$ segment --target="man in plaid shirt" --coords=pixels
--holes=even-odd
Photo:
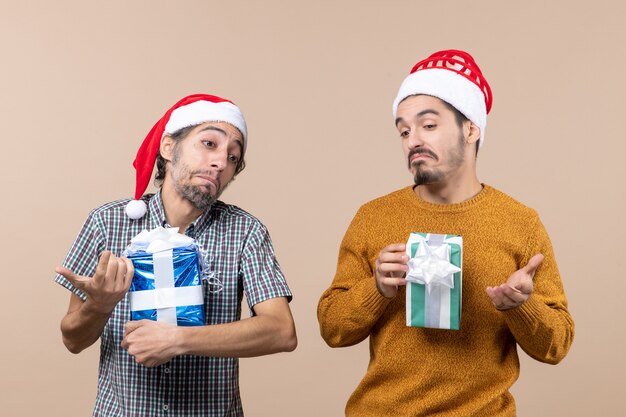
[[[61,267],[56,267],[56,281],[72,291],[68,311],[60,324],[64,343],[73,354],[80,352],[101,338],[101,352],[97,396],[93,416],[243,416],[238,383],[238,358],[257,356],[295,349],[297,342],[294,323],[288,304],[291,294],[277,262],[267,229],[256,218],[239,208],[216,200],[228,184],[243,168],[247,131],[243,115],[233,103],[215,96],[194,95],[183,98],[157,122],[142,144],[134,164],[137,171],[137,188],[134,200],[122,200],[103,205],[91,212]],[[211,279],[203,281],[205,326],[185,327],[149,320],[131,321],[128,291],[134,272],[132,261],[121,256],[133,237],[145,229],[159,227],[179,227],[179,231],[195,239],[201,252],[205,253]],[[162,185],[156,194],[143,195],[151,178],[155,160],[157,164],[156,180]],[[240,320],[242,297],[244,293],[252,315],[249,319]]]

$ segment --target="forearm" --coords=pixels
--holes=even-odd
[[[371,329],[383,313],[391,300],[382,296],[377,290],[374,276],[362,279],[350,288],[339,288],[334,286],[328,289],[322,296],[319,303],[317,312],[321,335],[328,345],[332,347],[343,347],[357,344],[369,336]]]
[[[71,295],[77,300],[72,300],[69,311],[64,317],[61,322],[61,329],[63,342],[69,351],[73,353],[78,353],[90,346],[98,340],[109,318],[111,313],[105,313],[96,311],[88,301],[84,302],[74,295]]]
[[[252,357],[287,351],[291,351],[295,349],[297,342],[294,323],[272,317],[264,316],[256,316],[247,319],[225,324],[178,328],[177,351],[178,355],[184,354],[217,357]]]
[[[525,303],[518,307],[503,312],[506,321],[511,332],[520,346],[528,355],[541,362],[553,364],[559,363],[566,355],[573,341],[574,335],[574,324],[571,316],[565,307],[552,307],[545,304],[536,297],[531,296]]]
[[[545,257],[537,269],[533,279],[533,291],[529,298],[520,306],[504,312],[504,317],[517,342],[526,353],[538,361],[553,364],[560,362],[566,355],[570,348],[574,337],[574,322],[567,308],[567,302],[550,240],[544,227],[537,217],[536,235],[533,244],[527,251],[528,258],[535,254],[541,253]]]
[[[295,326],[286,297],[276,297],[256,304],[253,308],[256,313],[254,317],[229,323],[194,327],[175,327],[171,328],[175,333],[171,339],[171,343],[167,350],[172,356],[181,355],[195,355],[215,357],[251,357],[294,350],[297,344]],[[132,337],[135,331],[126,336],[130,344]]]

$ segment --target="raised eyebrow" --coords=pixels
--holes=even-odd
[[[243,151],[244,151],[243,147],[243,143],[242,140],[238,139],[237,138],[234,142],[238,147],[241,155],[242,154],[243,156]]]
[[[198,132],[198,133],[210,130],[212,131],[216,131],[220,133],[225,136],[227,136],[227,132],[224,130],[218,127],[212,126],[208,126],[203,128]],[[239,147],[240,152],[243,153],[243,143],[241,139],[237,138],[236,140],[235,138],[235,142]]]
[[[418,119],[428,114],[433,114],[439,116],[441,116],[439,112],[433,109],[426,109],[419,112],[415,115],[415,119]],[[404,119],[400,117],[396,118],[395,122],[396,128],[400,122],[404,121]]]
[[[226,131],[218,127],[214,126],[207,126],[198,131],[199,133],[202,132],[210,130],[212,131],[216,131],[220,133],[225,136],[227,135]]]
[[[440,116],[440,113],[437,111],[433,109],[426,109],[416,114],[416,118],[419,118],[424,116],[427,114],[433,114],[439,116]]]

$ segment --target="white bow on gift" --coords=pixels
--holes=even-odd
[[[131,239],[130,252],[142,250],[148,253],[155,253],[177,248],[190,246],[194,243],[194,239],[188,236],[178,233],[179,227],[168,228],[158,227],[149,231],[145,229],[137,235]]]
[[[454,281],[453,274],[462,270],[450,262],[450,246],[445,243],[434,248],[424,241],[419,244],[415,257],[411,258],[408,263],[409,270],[406,275],[407,281],[423,284],[430,291],[431,285],[436,285],[445,286],[449,288],[454,288]]]

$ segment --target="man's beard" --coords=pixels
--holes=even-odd
[[[440,158],[428,148],[418,147],[410,151],[408,156],[409,164],[409,168],[414,165],[416,170],[414,177],[414,182],[416,186],[436,183],[441,181],[445,176],[444,170],[436,169],[429,169],[425,167],[425,161],[418,161],[412,164],[410,162],[411,157],[416,154],[421,153],[429,155],[437,162]],[[451,171],[461,166],[464,160],[464,137],[460,134],[458,145],[456,148],[448,152],[447,157],[449,161],[448,164]]]
[[[204,211],[211,207],[211,205],[217,201],[224,189],[218,179],[217,191],[215,195],[211,194],[211,189],[207,187],[205,191],[199,186],[183,182],[183,179],[189,179],[196,174],[204,174],[209,175],[208,171],[203,171],[199,170],[192,172],[189,167],[180,161],[179,149],[174,149],[173,157],[171,163],[171,173],[175,191],[183,198],[191,203],[197,210]]]
[[[174,187],[181,197],[188,201],[197,209],[201,211],[207,210],[218,198],[221,193],[221,191],[215,196],[212,195],[210,190],[205,192],[199,186],[188,184],[182,184],[175,182]]]
[[[416,168],[416,172],[414,178],[414,182],[416,186],[435,183],[440,181],[443,176],[443,172],[440,170],[422,170],[420,166],[424,163],[418,163]]]

